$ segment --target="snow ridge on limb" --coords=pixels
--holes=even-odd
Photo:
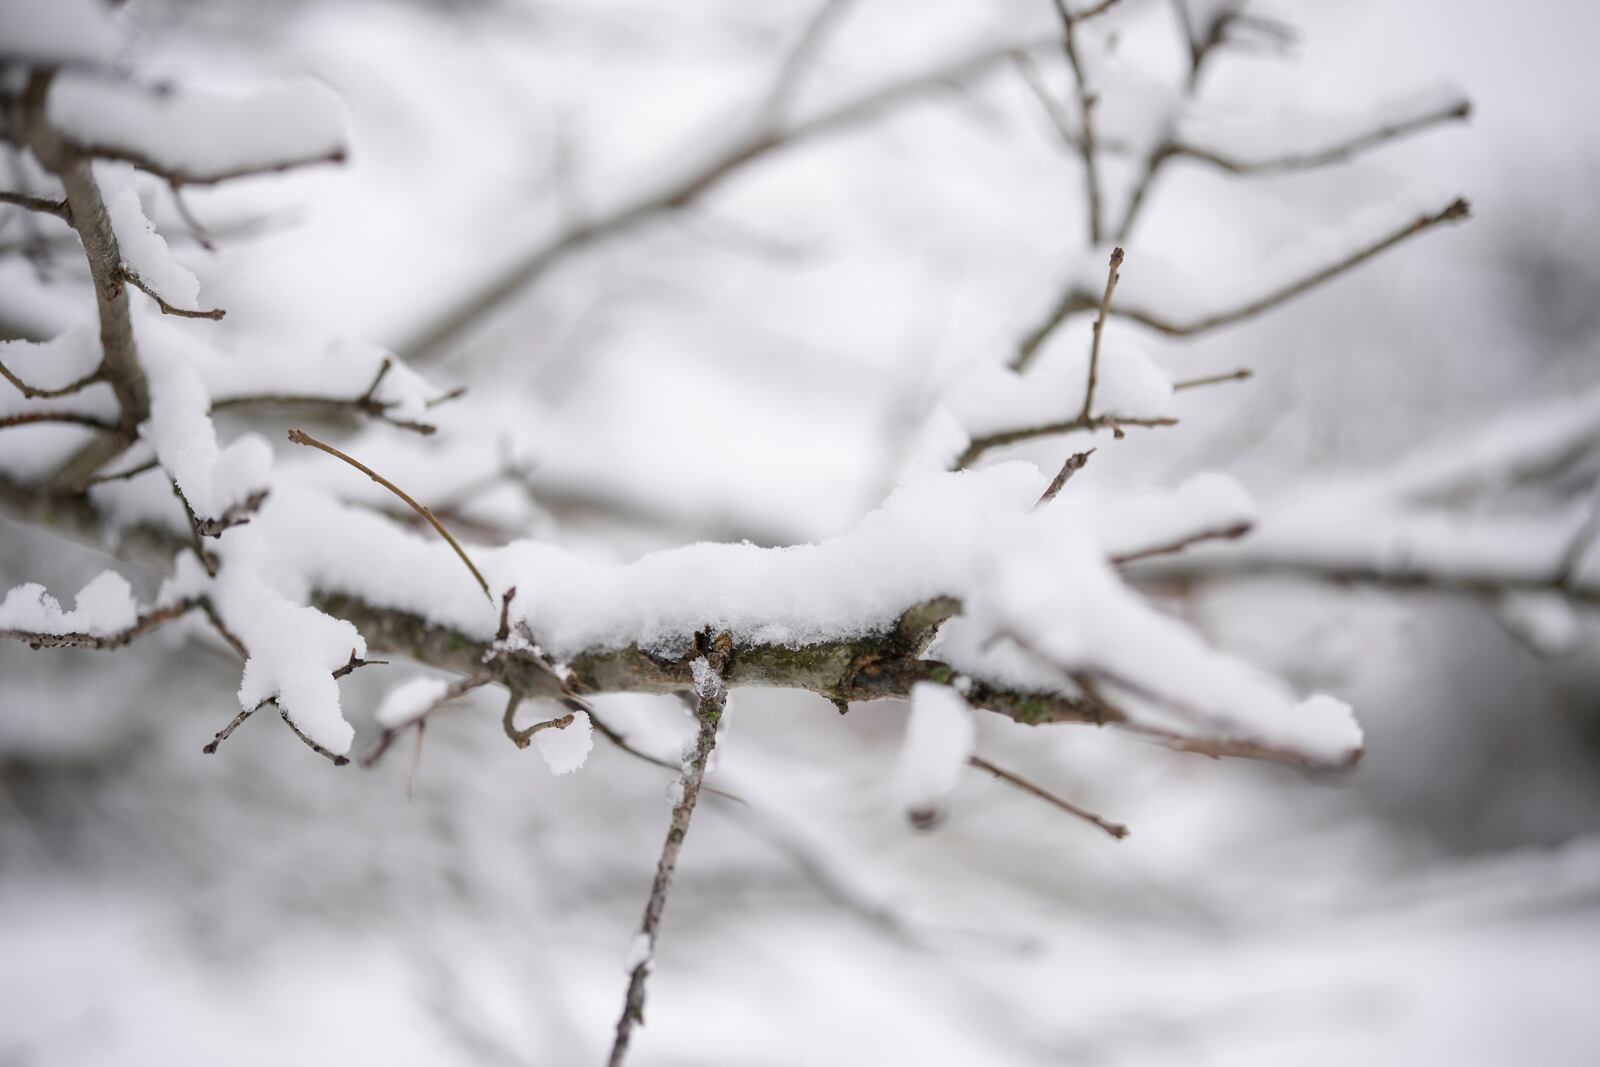
[[[206,89],[184,83],[157,87],[135,85],[67,72],[57,77],[50,92],[46,113],[52,126],[80,152],[101,159],[118,160],[177,185],[211,184],[239,177],[281,171],[316,163],[343,161],[347,149],[344,110],[338,95],[319,81],[304,79],[244,92]]]

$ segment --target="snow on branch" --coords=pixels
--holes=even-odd
[[[343,106],[336,94],[320,82],[304,79],[243,93],[206,90],[187,85],[146,86],[68,72],[57,76],[48,97],[47,120],[77,151],[97,158],[123,161],[176,185],[209,184],[250,175],[276,172],[316,163],[343,161],[347,149]]]
[[[0,61],[45,69],[64,66],[103,66],[112,63],[121,43],[104,9],[96,0],[0,0]]]
[[[11,589],[0,603],[0,639],[21,641],[36,649],[68,647],[101,650],[118,649],[201,606],[196,598],[177,598],[140,612],[127,581],[114,571],[104,571],[78,592],[73,609],[65,611],[41,584],[29,583]]]
[[[1207,546],[1133,573],[1204,580],[1271,575],[1457,592],[1496,597],[1512,593],[1553,593],[1571,601],[1600,602],[1600,553],[1595,552],[1595,508],[1560,491],[1545,494],[1561,498],[1541,509],[1524,504],[1515,512],[1497,514],[1480,506],[1485,496],[1556,476],[1600,448],[1600,391],[1593,390],[1504,415],[1473,432],[1455,432],[1369,475],[1348,476],[1304,488],[1265,506],[1252,535],[1233,544]]]

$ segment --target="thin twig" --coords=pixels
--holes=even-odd
[[[1108,820],[1047,790],[1021,775],[998,766],[985,758],[974,755],[968,761],[971,766],[985,771],[1001,781],[1050,804],[1065,812],[1094,825],[1110,836],[1119,840],[1128,836],[1130,831],[1125,825]]]
[[[470,296],[448,309],[401,348],[402,356],[427,359],[452,345],[463,333],[476,327],[567,255],[631,229],[647,221],[696,202],[735,173],[772,154],[835,131],[853,127],[934,91],[968,84],[1016,54],[1061,46],[1059,36],[1030,39],[990,48],[864,92],[850,100],[808,118],[741,140],[683,176],[654,188],[599,217],[583,221],[517,259]],[[1106,11],[1118,1],[1111,0],[1072,17],[1077,24]]]
[[[26,425],[49,423],[71,424],[106,432],[117,432],[119,427],[98,417],[70,411],[28,411],[0,417],[0,429],[18,427]]]
[[[1095,449],[1091,449],[1069,455],[1058,473],[1035,504],[1036,509],[1053,500],[1069,480],[1084,467]]]
[[[493,604],[493,598],[486,580],[462,547],[426,506],[419,503],[395,484],[354,458],[336,448],[317,439],[299,429],[290,429],[287,438],[293,443],[314,447],[347,463],[396,495],[432,526],[451,547],[469,570],[486,597]]]
[[[1323,148],[1252,160],[1238,158],[1220,150],[1208,148],[1203,145],[1180,142],[1170,144],[1163,150],[1171,156],[1193,159],[1236,175],[1265,176],[1319,168],[1348,160],[1360,153],[1444,123],[1468,119],[1471,114],[1471,103],[1465,99],[1458,99],[1425,114],[1398,122],[1388,123]]]
[[[4,190],[0,190],[0,203],[19,207],[34,212],[52,215],[71,224],[71,210],[66,200],[57,200]]]
[[[1239,306],[1186,323],[1170,320],[1153,311],[1115,306],[1110,309],[1111,314],[1131,320],[1172,337],[1190,337],[1264,313],[1339,276],[1410,238],[1443,224],[1461,221],[1470,217],[1470,206],[1465,199],[1457,199],[1435,213],[1425,215],[1366,245],[1342,259],[1316,269],[1295,281]],[[1053,333],[1073,314],[1097,307],[1095,296],[1079,287],[1065,293],[1040,324],[1023,338],[1011,363],[1013,369],[1024,370]]]
[[[1102,195],[1096,155],[1097,151],[1094,122],[1094,110],[1099,98],[1089,82],[1087,70],[1079,55],[1076,38],[1076,26],[1081,19],[1105,10],[1118,0],[1107,0],[1089,13],[1077,16],[1070,12],[1064,0],[1053,0],[1063,31],[1063,49],[1074,78],[1080,110],[1080,129],[1076,145],[1084,166],[1088,231],[1090,243],[1097,246],[1101,241],[1103,224]]]
[[[171,304],[134,271],[124,267],[121,273],[127,282],[144,293],[153,300],[164,314],[193,319],[220,320],[225,317],[226,312],[219,308],[198,310],[182,308]]]
[[[386,727],[375,745],[361,760],[363,766],[369,767],[375,764],[388,750],[399,736],[414,726],[420,729],[423,722],[432,714],[468,693],[491,683],[493,679],[489,677],[477,676],[458,680],[450,684],[440,696],[431,702],[415,716],[398,726]]]
[[[1253,377],[1254,372],[1248,368],[1241,368],[1234,371],[1173,382],[1172,388],[1175,392],[1233,382],[1249,380]]]
[[[120,471],[102,474],[97,474],[81,482],[74,488],[74,492],[82,492],[95,485],[121,480],[128,480],[159,468],[159,460],[152,459]]]
[[[64,386],[56,388],[41,388],[30,386],[2,364],[0,364],[0,375],[21,391],[26,398],[57,398],[73,394],[103,379],[99,367],[80,378]]]
[[[700,792],[708,762],[716,743],[717,729],[726,706],[727,689],[722,677],[731,648],[731,640],[725,633],[703,654],[703,673],[697,674],[695,714],[698,724],[695,746],[684,762],[679,799],[674,806],[669,827],[644,912],[638,937],[644,940],[644,949],[632,969],[624,1006],[616,1028],[616,1036],[608,1062],[609,1067],[620,1067],[625,1058],[634,1026],[644,1023],[646,982],[652,966],[659,927],[679,857]]]
[[[1120,267],[1125,256],[1122,247],[1115,247],[1110,254],[1107,280],[1098,315],[1093,325],[1087,381],[1083,406],[1079,418],[1085,421],[1091,419],[1094,394],[1096,388],[1103,333],[1113,295],[1120,276]]]
[[[183,195],[181,184],[177,182],[169,182],[168,185],[176,212],[200,247],[209,253],[214,253],[216,249],[210,231],[193,214]]]
[[[756,128],[774,128],[780,126],[787,110],[804,77],[815,60],[832,29],[847,11],[852,0],[821,0],[782,61],[757,112]]]
[[[1181,337],[1193,336],[1261,314],[1342,274],[1410,238],[1442,224],[1458,222],[1470,218],[1470,205],[1466,200],[1458,198],[1438,211],[1425,215],[1348,255],[1243,305],[1186,323],[1174,322],[1153,313],[1134,309],[1114,308],[1113,312],[1170,336]]]
[[[1042,437],[1109,429],[1120,438],[1124,426],[1151,428],[1178,425],[1178,419],[1170,417],[1129,417],[1107,414],[1084,419],[1080,417],[1061,422],[994,432],[973,439],[954,465],[955,469],[967,469],[989,450]]]

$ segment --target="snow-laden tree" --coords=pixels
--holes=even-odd
[[[1209,642],[1162,602],[1170,585],[1276,571],[1383,585],[1425,584],[1478,595],[1547,644],[1571,630],[1571,606],[1600,592],[1593,507],[1495,510],[1501,491],[1562,477],[1592,452],[1600,419],[1593,396],[1444,443],[1386,471],[1259,508],[1225,473],[1201,474],[1169,489],[1078,499],[1071,477],[1126,436],[1174,426],[1190,392],[1247,380],[1250,372],[1176,378],[1144,352],[1143,336],[1194,337],[1259,316],[1427,231],[1468,217],[1465,201],[1387,202],[1309,234],[1247,279],[1208,279],[1140,251],[1139,230],[1169,171],[1186,164],[1251,177],[1350,164],[1367,151],[1468,116],[1468,104],[1450,89],[1421,92],[1357,115],[1295,115],[1266,124],[1206,107],[1204,80],[1231,50],[1279,47],[1289,30],[1246,2],[1173,0],[1165,32],[1181,46],[1183,66],[1160,77],[1122,55],[1118,22],[1155,5],[1109,0],[1079,9],[1056,0],[1051,30],[933,63],[821,108],[798,107],[799,92],[850,5],[824,0],[749,108],[616,197],[606,193],[429,313],[401,354],[351,338],[256,339],[230,331],[168,241],[207,238],[195,221],[157,230],[157,201],[185,220],[184,190],[344,160],[348,133],[337,94],[315,81],[225,87],[161,70],[125,48],[120,20],[93,0],[0,0],[0,99],[16,182],[0,199],[32,227],[41,257],[67,238],[82,262],[58,287],[83,321],[55,337],[0,342],[0,500],[10,515],[163,567],[161,589],[141,603],[127,579],[109,569],[75,594],[24,583],[0,603],[0,636],[34,646],[115,650],[164,627],[234,652],[242,664],[236,715],[220,717],[210,754],[246,719],[269,706],[309,749],[336,764],[372,762],[471,690],[501,691],[504,735],[561,775],[582,767],[594,735],[648,760],[682,766],[665,844],[635,946],[612,1061],[620,1063],[638,1021],[667,891],[713,756],[730,691],[753,685],[808,690],[845,711],[874,700],[907,699],[912,709],[895,780],[908,818],[934,827],[959,776],[977,768],[1119,836],[1127,831],[976,752],[974,716],[995,713],[1030,725],[1105,725],[1187,751],[1339,771],[1360,758],[1363,740],[1350,707],[1328,694],[1304,693]],[[956,88],[1004,77],[1026,87],[1078,169],[1087,247],[1059,270],[1059,292],[1006,350],[977,352],[913,410],[892,491],[848,533],[805,546],[695,543],[622,562],[600,561],[557,536],[523,494],[539,448],[509,449],[528,414],[467,362],[439,362],[571,254],[646,231],[654,221],[712,197],[732,177]],[[698,727],[678,759],[609,725],[591,698],[620,691],[681,695]],[[360,750],[339,680],[382,654],[452,673],[400,680],[373,711],[378,733]],[[1001,459],[1011,445],[1060,440],[1058,468]]]

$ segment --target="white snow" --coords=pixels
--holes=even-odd
[[[581,710],[572,712],[573,721],[565,727],[544,729],[535,734],[533,740],[548,769],[554,774],[561,775],[572,773],[584,765],[593,746],[593,725],[588,715]]]
[[[194,274],[177,262],[167,244],[144,213],[131,170],[120,164],[99,163],[94,167],[125,268],[138,276],[141,282],[173,306],[193,310],[199,308],[199,282]]]
[[[116,572],[108,570],[102,572],[78,592],[73,610],[66,612],[41,584],[29,583],[11,589],[0,604],[0,629],[52,635],[81,634],[103,637],[125,630],[134,625],[139,614],[129,583]]]
[[[336,94],[323,83],[306,78],[244,93],[185,85],[150,87],[64,72],[52,85],[47,107],[49,120],[65,137],[94,154],[128,161],[145,170],[191,182],[217,181],[238,174],[268,171],[342,155],[346,140],[343,106]]]
[[[0,341],[0,362],[30,386],[41,389],[61,388],[89,374],[98,366],[102,358],[97,321],[91,319],[44,342],[36,342],[20,339]],[[0,395],[14,394],[13,386],[0,384]]]
[[[974,713],[960,693],[950,687],[919,682],[912,690],[910,711],[896,775],[896,794],[902,807],[917,825],[930,826],[941,818],[948,797],[956,786],[974,748],[976,733]]]
[[[375,720],[386,729],[397,729],[408,725],[422,715],[427,709],[444,696],[448,688],[448,682],[440,677],[419,676],[405,680],[389,689],[383,696],[375,713]]]
[[[0,57],[17,58],[41,66],[69,63],[104,64],[112,59],[119,47],[119,40],[103,6],[94,0],[0,0]]]
[[[637,933],[631,942],[624,963],[624,972],[630,974],[641,965],[649,965],[653,962],[654,950],[653,939],[647,934],[641,931]]]
[[[224,568],[215,583],[214,595],[220,614],[249,651],[238,693],[240,708],[254,708],[266,699],[277,698],[287,715],[307,736],[338,756],[348,752],[355,733],[342,714],[334,671],[346,664],[352,655],[365,656],[366,645],[360,634],[348,623],[282,597],[246,567]]]
[[[160,343],[168,336],[148,317],[140,323],[141,355],[150,384],[150,416],[141,431],[153,447],[162,466],[183,493],[189,505],[200,518],[217,518],[264,490],[272,459],[271,447],[256,434],[245,434],[224,447],[219,446],[216,430],[209,415],[210,399],[200,374],[186,362],[182,347]]]

